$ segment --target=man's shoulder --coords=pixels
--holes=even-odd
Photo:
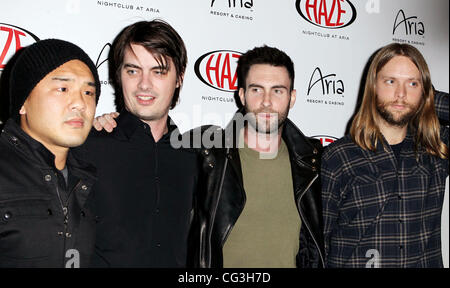
[[[323,159],[326,160],[334,158],[343,155],[351,153],[357,153],[359,152],[363,149],[360,147],[355,143],[350,135],[346,135],[341,138],[337,140],[325,147],[323,155]]]

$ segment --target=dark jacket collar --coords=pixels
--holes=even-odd
[[[2,137],[5,137],[8,142],[13,146],[18,153],[24,156],[35,165],[45,169],[51,168],[57,170],[54,164],[55,156],[42,144],[33,138],[25,132],[23,130],[13,119],[9,119],[2,130]],[[93,166],[74,156],[70,148],[69,151],[66,163],[73,175],[81,179],[89,178],[92,182],[96,179],[95,174],[96,170]]]

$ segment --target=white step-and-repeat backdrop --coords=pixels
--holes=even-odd
[[[297,91],[297,101],[290,113],[290,117],[306,135],[319,137],[325,145],[344,135],[350,118],[354,112],[364,69],[370,56],[380,47],[394,41],[412,44],[423,53],[429,65],[434,85],[438,90],[449,92],[449,0],[205,0],[42,0],[38,1],[20,0],[9,1],[3,0],[0,11],[0,73],[8,59],[21,47],[28,45],[39,39],[59,38],[74,42],[85,50],[97,64],[102,84],[102,93],[96,114],[114,111],[112,90],[107,79],[107,56],[110,44],[119,31],[128,25],[137,21],[158,18],[166,20],[177,30],[184,40],[187,47],[189,60],[179,104],[171,113],[171,117],[175,120],[182,131],[204,124],[213,124],[225,126],[236,109],[233,94],[237,84],[235,72],[236,62],[240,54],[254,47],[265,44],[283,49],[294,60],[296,71],[295,87]],[[443,216],[443,237],[444,261],[448,268],[448,231],[449,223],[447,195]]]

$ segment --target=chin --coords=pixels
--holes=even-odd
[[[65,138],[63,141],[60,141],[65,144],[61,146],[63,146],[69,148],[71,148],[76,147],[81,145],[85,142],[87,138],[87,133],[86,135],[74,136]]]

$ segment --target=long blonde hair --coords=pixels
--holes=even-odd
[[[367,76],[361,106],[354,118],[350,130],[350,134],[354,142],[364,150],[376,151],[377,144],[381,143],[385,148],[382,134],[375,121],[377,113],[376,104],[377,106],[376,84],[377,74],[390,60],[396,56],[406,56],[415,64],[421,74],[422,86],[422,100],[419,108],[409,123],[409,127],[415,134],[415,147],[417,152],[420,147],[426,150],[427,153],[444,159],[448,159],[448,147],[440,140],[440,128],[439,121],[436,114],[434,104],[434,93],[431,81],[430,73],[426,62],[421,53],[413,46],[406,44],[392,43],[380,49],[375,55],[370,65]]]

